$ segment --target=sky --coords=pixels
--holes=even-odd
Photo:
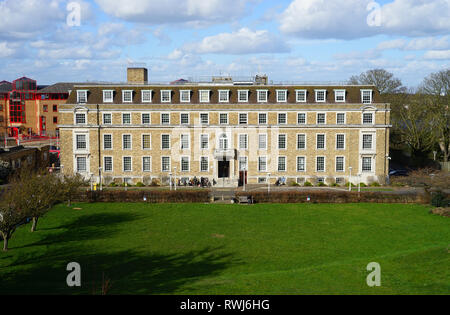
[[[177,0],[89,0],[77,1],[55,0],[0,0],[0,80],[11,81],[23,76],[31,77],[41,84],[50,84],[58,82],[84,82],[88,81],[121,82],[126,81],[126,67],[131,64],[145,64],[149,71],[149,82],[169,82],[180,78],[195,79],[216,75],[249,76],[266,73],[273,82],[343,82],[356,75],[371,69],[382,68],[394,74],[408,87],[417,87],[428,74],[450,68],[450,0]]]

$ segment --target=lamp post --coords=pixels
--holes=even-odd
[[[362,192],[361,191],[361,174],[357,174],[358,178],[358,193]]]
[[[390,167],[389,163],[392,158],[390,156],[386,156],[387,162],[388,160],[387,175],[387,185],[390,185],[390,175],[389,173]]]
[[[267,178],[268,185],[268,194],[270,194],[270,178],[271,174],[269,172],[268,175],[268,180]]]
[[[246,167],[244,167],[243,170],[244,175],[243,182],[243,190],[245,193],[246,189]]]
[[[103,189],[103,186],[102,181],[103,183],[102,178],[102,172],[103,168],[101,167],[99,167],[99,177],[100,191],[104,190]]]
[[[172,189],[172,173],[169,173],[169,182],[170,192]]]
[[[174,188],[176,192],[177,189],[177,178],[176,173],[177,167],[174,167],[174,179],[175,183]]]
[[[351,178],[352,174],[351,176],[352,172],[352,168],[350,165],[349,170],[349,192],[351,192],[352,188]]]

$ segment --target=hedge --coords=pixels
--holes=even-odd
[[[161,191],[157,190],[153,191],[144,191],[140,190],[132,191],[121,191],[109,190],[107,191],[87,191],[81,192],[72,199],[76,202],[137,202],[160,203],[202,203],[210,201],[210,190],[176,191]]]
[[[244,196],[251,197],[255,203],[358,203],[362,202],[373,203],[411,203],[430,204],[430,198],[428,195],[415,192],[396,193],[376,192],[344,192],[338,191],[334,192],[330,191],[285,191],[283,192],[271,192],[270,194],[267,192],[238,192],[235,197]]]

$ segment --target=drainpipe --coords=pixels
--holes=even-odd
[[[99,181],[100,187],[102,187],[102,182],[101,169],[102,165],[101,158],[101,132],[100,119],[99,104],[97,104],[97,117],[98,135],[98,157],[99,163],[98,167]]]

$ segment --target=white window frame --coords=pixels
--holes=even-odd
[[[180,103],[190,103],[191,101],[191,90],[181,90],[179,91],[180,95]],[[187,100],[183,100],[183,95],[185,94],[189,95],[188,96]]]
[[[190,158],[189,156],[181,156],[180,159],[180,172],[186,173],[190,172],[191,167]],[[187,159],[188,167],[188,169],[186,170],[183,169],[183,159]]]
[[[258,150],[264,150],[264,151],[268,150],[268,137],[267,133],[262,133],[258,134]],[[261,147],[260,144],[261,146],[261,137],[264,137],[265,139],[265,147]]]
[[[341,133],[337,133],[339,134],[336,134],[336,150],[341,151],[346,149],[346,134]],[[343,148],[338,148],[338,136],[343,136],[344,138],[344,143]]]
[[[166,173],[170,173],[171,171],[171,157],[169,156],[161,156],[161,172]],[[168,161],[168,168],[166,171],[163,166],[164,166],[164,160],[167,159]]]
[[[346,113],[342,112],[338,112],[337,114],[336,112],[336,124],[339,125],[345,125],[347,122],[347,117]],[[344,121],[343,123],[339,123],[339,118],[338,120],[339,115],[344,115]]]
[[[151,172],[152,172],[152,157],[150,156],[142,156],[142,172],[146,173]],[[144,159],[145,159],[148,158],[149,160],[149,168],[147,171],[144,166],[145,166]]]
[[[77,90],[77,103],[80,104],[86,104],[87,102],[88,94],[88,90]],[[84,100],[82,103],[81,99],[80,94],[83,93],[84,93]]]
[[[338,173],[345,173],[346,167],[346,165],[345,156],[336,156],[335,159],[335,172]],[[342,170],[338,170],[337,165],[338,167],[338,158],[342,158],[343,160],[343,166]]]
[[[296,102],[299,103],[306,103],[307,101],[307,90],[305,89],[299,89],[301,90],[296,90]],[[303,100],[299,98],[299,96],[302,91],[304,94],[304,98]]]
[[[200,144],[200,150],[209,150],[209,144],[210,140],[209,138],[209,134],[201,134],[200,137],[200,141],[199,146]],[[202,146],[203,142],[202,143],[202,138],[204,137],[206,136],[207,141],[206,143],[206,147],[203,148]]]
[[[114,90],[103,90],[103,103],[113,103],[114,97]],[[107,92],[111,93],[111,98],[106,98],[106,93],[109,93]]]
[[[132,114],[128,112],[124,112],[126,113],[122,113],[122,125],[131,125],[132,123]],[[124,120],[124,115],[129,115],[130,119],[130,122],[129,123],[125,123]]]
[[[180,137],[180,150],[190,150],[191,144],[190,146],[191,138],[190,140],[191,136],[190,134],[181,134]],[[185,143],[184,142],[187,138],[187,144],[186,142],[187,147],[183,147],[183,146]]]
[[[151,113],[149,112],[143,112],[145,113],[141,113],[141,124],[144,125],[151,125]],[[144,115],[149,115],[149,122],[147,123],[144,122]]]
[[[282,89],[284,90],[276,90],[276,97],[277,103],[286,103],[288,99],[288,90],[286,89]],[[282,92],[286,93],[284,94],[285,96],[284,100],[280,100],[281,91]]]
[[[262,103],[267,103],[268,101],[268,95],[269,91],[267,90],[257,90],[257,102]],[[265,94],[265,99],[261,98],[261,94],[264,92]]]
[[[125,103],[132,103],[133,101],[133,90],[122,90],[122,102]],[[130,99],[129,101],[125,100],[125,95],[126,93],[130,93],[131,95]]]
[[[160,93],[160,97],[161,103],[171,103],[172,97],[172,90],[161,90]],[[168,100],[164,100],[164,95],[165,93],[169,93],[169,97]]]
[[[88,152],[89,150],[89,133],[87,132],[81,132],[79,133],[74,133],[74,152]],[[84,136],[85,141],[84,142],[86,147],[84,148],[78,148],[78,136]]]
[[[227,90],[218,90],[218,97],[219,103],[228,103],[229,101],[229,92],[231,91]],[[226,93],[227,98],[225,99],[227,100],[221,100],[221,93]]]
[[[327,123],[327,113],[320,113],[322,112],[316,114],[316,124],[319,125],[326,125]],[[319,122],[319,115],[324,115],[324,121],[323,123]]]
[[[326,141],[327,143],[326,138],[326,134],[322,133],[318,133],[317,135],[316,133],[316,150],[326,150]],[[319,143],[318,138],[319,136],[323,136],[324,140],[324,146],[323,148],[319,148]]]
[[[160,115],[160,124],[163,125],[170,125],[171,123],[171,117],[170,113],[166,112],[161,112]],[[163,119],[163,115],[168,115],[168,122],[164,122]]]
[[[122,134],[122,150],[132,150],[133,147],[132,134]],[[125,148],[125,140],[124,142],[125,136],[129,136],[130,138],[130,146],[129,148]]]
[[[326,156],[316,156],[315,161],[316,159],[315,168],[317,173],[322,173],[326,172]],[[323,170],[319,170],[318,167],[318,160],[319,158],[323,158],[323,162],[324,168]]]
[[[112,173],[114,170],[114,160],[113,156],[103,156],[103,172],[108,173]],[[110,158],[111,160],[111,170],[107,170],[106,168],[106,164],[105,160],[106,158]]]
[[[259,173],[263,173],[267,172],[268,167],[268,163],[267,156],[258,156],[258,163],[257,168],[258,166],[258,171]],[[261,169],[261,159],[265,159],[265,168],[263,169]]]
[[[151,150],[152,148],[152,135],[149,133],[143,133],[145,134],[141,134],[141,144],[142,150]],[[149,136],[149,148],[145,148],[144,145],[144,136]]]
[[[307,112],[297,112],[297,124],[300,125],[307,125]],[[301,114],[305,116],[305,123],[299,123],[299,115],[301,115]]]
[[[113,146],[114,148],[113,141],[113,134],[107,133],[109,134],[103,134],[103,140],[102,138],[103,146],[102,145],[103,149],[103,150],[108,151],[110,151],[114,149]],[[110,148],[106,148],[105,145],[105,136],[110,136],[111,138],[111,146]]]
[[[238,93],[238,102],[241,103],[245,103],[249,101],[249,90],[239,90],[237,91]],[[245,100],[241,100],[241,97],[242,93],[245,93]]]
[[[239,113],[238,114],[238,124],[241,125],[248,125],[248,113],[245,113],[241,112]],[[241,123],[241,115],[245,115],[246,116],[246,120],[245,123]]]
[[[307,134],[305,133],[299,133],[296,135],[297,145],[297,150],[306,150],[307,148]],[[304,148],[300,148],[299,145],[299,136],[300,136],[303,135],[305,139],[304,144],[305,142]]]
[[[180,125],[189,125],[190,123],[190,113],[181,112],[180,115]],[[183,118],[182,120],[183,115],[187,115],[188,122],[187,123],[183,122]]]
[[[90,168],[89,162],[89,158],[86,156],[75,156],[74,159],[74,164],[76,171],[76,173],[82,174],[84,173],[88,173]],[[84,170],[79,170],[78,167],[78,159],[80,158],[85,159],[85,165],[86,169]],[[19,167],[20,167],[20,165],[16,166]]]
[[[371,174],[375,173],[375,158],[372,156],[361,156],[360,163],[360,164],[361,173],[367,174]],[[370,171],[364,170],[364,159],[367,159],[365,158],[370,158],[371,160],[371,169]]]
[[[153,93],[153,91],[151,90],[141,90],[141,102],[144,103],[152,103]],[[144,96],[147,92],[148,94],[149,92],[150,96],[149,100],[146,100],[144,97]]]
[[[248,134],[238,134],[238,146],[239,150],[248,150],[249,145],[248,138],[249,140]],[[241,146],[242,142],[241,144],[241,137],[245,138],[245,146]]]
[[[288,146],[288,135],[286,134],[278,134],[277,141],[278,139],[277,144],[278,151],[279,150],[287,150]],[[285,146],[286,147],[282,148],[280,146],[280,137],[284,136],[285,144],[284,142]]]
[[[280,125],[287,125],[288,123],[288,113],[286,112],[278,112],[277,115],[277,124]],[[280,122],[280,115],[285,115],[285,122],[283,123]]]
[[[315,102],[318,103],[325,103],[327,99],[327,90],[325,89],[316,89],[315,92]],[[324,100],[318,100],[318,96],[320,92],[324,92]]]
[[[277,161],[277,171],[280,172],[287,172],[287,156],[278,156]],[[283,159],[284,157],[284,170],[281,170],[280,167],[280,159]]]
[[[362,126],[363,125],[375,125],[375,112],[362,112],[361,119]],[[368,123],[364,122],[364,116],[366,115],[370,115],[372,116],[371,123]]]
[[[161,150],[170,150],[171,148],[171,135],[169,134],[161,134]],[[164,148],[163,145],[164,141],[163,140],[163,136],[168,136],[168,148]]]
[[[107,113],[103,112],[105,113],[102,113],[102,121],[103,125],[112,125],[113,121],[113,114],[109,112]],[[111,122],[109,123],[105,122],[105,115],[109,115],[110,116],[110,120]]]
[[[297,156],[296,159],[296,167],[297,173],[305,173],[307,169],[307,165],[306,160],[307,162],[307,157],[305,156]],[[299,159],[302,158],[304,159],[304,168],[303,170],[299,170]]]
[[[210,97],[211,91],[209,90],[200,90],[198,91],[199,95],[199,103],[209,103],[210,101]],[[204,94],[207,93],[207,99],[203,100],[202,98],[203,94]]]
[[[125,173],[129,173],[133,172],[133,157],[131,156],[122,156],[122,171]],[[125,170],[125,158],[129,158],[130,160],[130,170]]]
[[[205,173],[209,172],[210,165],[209,162],[209,157],[207,156],[200,156],[199,166],[199,170],[201,173]],[[207,166],[205,170],[203,169],[202,168],[203,164],[202,163],[205,159],[207,163]]]
[[[199,112],[200,124],[203,125],[209,125],[210,121],[210,117],[209,113],[201,112],[200,114]],[[206,115],[207,119],[207,122],[203,122],[202,117],[204,115]]]
[[[229,123],[229,114],[227,113],[221,112],[223,113],[219,113],[219,124],[222,125],[228,125]],[[223,123],[221,119],[222,114],[223,115],[226,115],[226,123]]]
[[[259,112],[258,115],[258,125],[268,125],[268,113],[266,112]],[[260,119],[260,115],[264,115],[265,117],[265,123],[261,123]]]
[[[336,89],[335,91],[334,89],[335,98],[335,102],[338,103],[345,103],[346,101],[346,90],[344,89]],[[338,100],[338,96],[339,98],[340,96],[344,96],[343,97],[343,100]],[[343,93],[343,95],[341,94]]]
[[[79,113],[81,112],[75,112],[74,117],[74,124],[77,125],[87,125],[87,113],[83,112]],[[79,115],[83,115],[84,117],[84,123],[78,123],[77,120],[77,116]]]
[[[372,104],[373,102],[373,90],[371,89],[361,89],[361,103],[364,104]],[[364,99],[364,94],[366,93],[369,92],[370,94],[370,100],[369,102],[365,102]]]
[[[364,151],[373,151],[374,149],[375,140],[374,142],[375,137],[375,134],[373,133],[362,133],[361,138],[361,150]],[[371,147],[369,148],[365,148],[364,145],[364,137],[366,136],[370,136],[371,138]]]

